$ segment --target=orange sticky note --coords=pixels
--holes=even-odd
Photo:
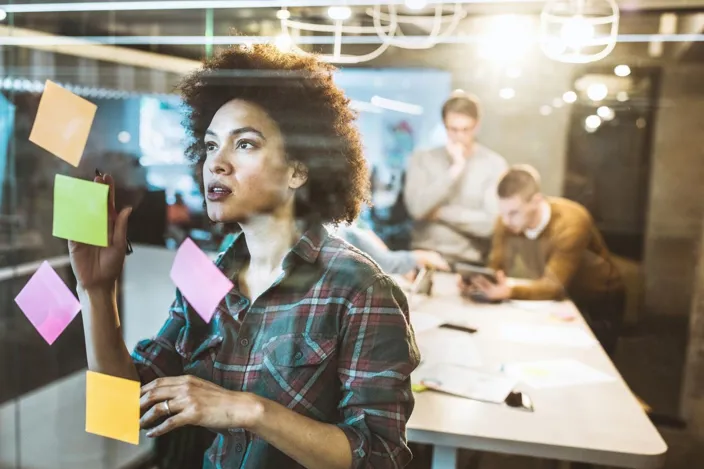
[[[140,396],[140,390],[141,386],[139,382],[111,376],[90,371],[87,371],[86,380],[86,428],[87,432],[137,445],[139,444]]]
[[[37,114],[30,134],[29,140],[76,167],[77,167],[82,156],[96,111],[96,105],[47,80],[39,105]]]

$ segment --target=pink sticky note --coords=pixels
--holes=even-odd
[[[46,260],[38,269],[14,300],[32,324],[46,341],[51,345],[66,328],[79,312],[81,307],[77,299]]]
[[[171,278],[189,303],[202,318],[207,322],[211,320],[219,304],[228,292],[233,288],[233,284],[197,246],[191,239],[187,238],[178,249],[170,274]]]

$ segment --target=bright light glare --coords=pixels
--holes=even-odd
[[[593,101],[601,101],[608,96],[608,89],[606,85],[602,83],[592,83],[587,89],[587,96]]]
[[[418,105],[385,98],[376,95],[371,98],[370,102],[375,106],[381,108],[414,115],[419,115],[423,114],[423,107]]]
[[[292,45],[292,41],[290,37],[286,34],[280,34],[276,36],[274,42],[275,46],[282,52],[290,52]]]
[[[553,109],[551,106],[547,105],[544,105],[540,107],[540,114],[544,116],[548,116],[553,113]]]
[[[510,78],[518,78],[522,75],[522,71],[520,67],[519,67],[511,66],[513,67],[509,67],[506,71],[506,75]]]
[[[513,15],[500,15],[490,19],[479,47],[479,54],[481,58],[499,62],[515,62],[527,56],[532,43],[531,39],[535,34],[533,26],[530,18]]]
[[[502,99],[504,99],[508,100],[514,98],[516,94],[515,90],[512,88],[507,87],[500,90],[499,94]]]
[[[631,68],[627,65],[623,65],[623,64],[615,67],[614,72],[617,76],[622,77],[626,77],[630,75],[631,73]]]
[[[281,9],[277,11],[276,14],[277,19],[281,20],[285,20],[290,18],[290,14],[291,15],[289,11],[284,9]]]
[[[573,91],[568,91],[563,94],[563,98],[564,102],[571,104],[576,102],[578,97],[577,98],[577,94]]]
[[[328,8],[327,13],[331,19],[341,21],[346,20],[350,18],[352,13],[350,8],[346,6],[332,6]]]
[[[553,98],[552,106],[555,108],[561,108],[564,106],[564,102],[563,100],[559,98],[555,98],[554,100]]]
[[[426,7],[427,5],[427,1],[425,0],[405,0],[404,3],[406,7],[412,10],[420,10]]]
[[[605,121],[610,121],[614,119],[615,115],[615,113],[610,107],[606,106],[600,106],[597,110],[597,115]]]
[[[7,12],[3,9],[0,9],[0,21],[5,20],[7,16]]]
[[[600,117],[596,115],[589,115],[585,120],[585,125],[586,129],[591,130],[595,130],[599,128],[602,123],[602,121]]]
[[[630,98],[628,92],[624,91],[620,91],[617,95],[617,100],[620,102],[625,102],[629,100]]]
[[[568,46],[574,49],[580,49],[588,45],[593,41],[595,34],[595,27],[587,21],[583,16],[576,16],[571,18],[563,24],[560,34],[562,41]]]
[[[125,144],[130,142],[131,138],[131,136],[129,132],[125,131],[121,131],[120,133],[119,131],[117,138],[119,142]]]

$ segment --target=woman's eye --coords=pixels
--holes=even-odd
[[[209,153],[210,152],[216,149],[216,145],[214,143],[210,142],[206,142],[206,149]]]
[[[255,148],[254,144],[252,142],[246,141],[240,141],[239,143],[238,141],[237,148],[240,149],[247,150]]]

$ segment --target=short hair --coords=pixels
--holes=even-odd
[[[289,161],[302,163],[308,170],[306,183],[295,192],[295,217],[308,221],[336,224],[354,221],[365,203],[369,203],[369,177],[360,137],[355,124],[356,114],[349,106],[350,101],[332,80],[335,68],[313,55],[280,52],[274,45],[258,44],[250,46],[233,46],[205,61],[199,69],[183,79],[179,86],[186,108],[184,123],[190,141],[185,155],[196,164],[200,187],[203,191],[202,171],[206,156],[205,133],[214,115],[224,104],[236,99],[252,103],[262,107],[279,127],[283,137],[285,156]]]
[[[448,113],[452,112],[462,114],[470,117],[478,121],[481,116],[481,112],[479,100],[476,96],[467,93],[461,90],[457,90],[450,95],[443,105],[442,110],[442,117],[444,121]]]
[[[503,199],[510,198],[519,195],[526,201],[536,194],[540,192],[540,175],[534,167],[524,164],[511,166],[503,176],[498,184],[497,191],[498,196]]]

